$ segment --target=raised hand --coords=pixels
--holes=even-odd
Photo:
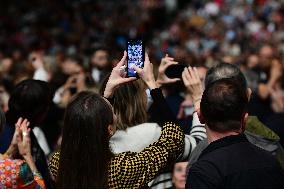
[[[28,123],[30,122],[26,119],[19,118],[16,124],[17,125],[16,127],[18,131],[17,139],[18,149],[20,154],[25,160],[29,166],[33,173],[35,173],[39,174],[36,166],[34,162],[32,157],[31,150],[30,128],[28,128],[30,123]]]
[[[126,51],[124,51],[124,55],[118,64],[113,69],[106,85],[106,87],[104,93],[104,97],[109,98],[110,96],[111,98],[113,94],[115,89],[120,85],[124,83],[125,83],[136,80],[137,78],[132,77],[128,78],[126,77],[126,73],[124,70],[126,66],[125,67],[127,55]]]
[[[182,79],[186,87],[188,92],[191,96],[193,100],[194,104],[194,106],[196,110],[200,108],[200,102],[202,97],[203,91],[202,83],[200,78],[198,74],[198,72],[196,68],[188,67],[189,68],[185,68],[182,74]]]
[[[270,81],[272,81],[273,85],[282,77],[283,73],[283,71],[281,63],[277,60],[273,60],[272,63],[270,73]]]
[[[153,70],[153,66],[149,59],[149,57],[147,53],[145,53],[145,57],[144,68],[140,68],[134,65],[133,67],[134,69],[142,80],[145,82],[150,89],[153,89],[158,87],[155,81]]]
[[[17,139],[18,148],[20,155],[21,155],[25,158],[27,157],[31,157],[31,147],[30,132],[30,128],[28,128],[29,124],[30,124],[27,119],[24,119],[24,121],[21,117],[16,124],[17,125],[16,129],[18,130]]]
[[[16,153],[17,155],[18,150],[17,141],[17,137],[19,134],[18,123],[21,122],[22,122],[22,118],[19,118],[16,124],[15,125],[15,131],[10,145],[8,149],[5,154],[6,155],[10,158],[13,158]]]
[[[179,78],[168,78],[165,73],[166,70],[169,66],[178,64],[178,62],[174,61],[174,58],[168,56],[168,54],[165,54],[167,55],[163,58],[162,59],[160,65],[158,69],[158,75],[157,80],[156,82],[159,87],[164,84],[174,83],[180,80]]]

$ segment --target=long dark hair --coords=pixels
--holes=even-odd
[[[34,80],[28,79],[30,80],[25,80],[19,83],[15,88],[11,94],[8,105],[9,109],[7,113],[7,122],[14,125],[19,117],[23,117],[28,119],[31,123],[32,126],[39,124],[43,121],[48,110],[49,106],[52,101],[53,95],[49,86],[46,82],[38,80]]]
[[[100,96],[92,92],[81,92],[71,101],[67,107],[65,114],[63,132],[59,169],[57,180],[57,189],[85,189],[94,188],[103,189],[107,188],[108,176],[108,164],[112,156],[112,154],[109,145],[109,141],[110,137],[108,131],[108,125],[113,124],[113,113],[110,105]]]

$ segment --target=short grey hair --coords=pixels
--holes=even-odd
[[[247,83],[246,79],[244,75],[239,68],[235,65],[227,63],[220,63],[215,66],[209,69],[206,75],[205,80],[205,88],[209,85],[221,79],[233,79],[241,84],[241,85],[245,90],[247,87]]]

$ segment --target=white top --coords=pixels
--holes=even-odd
[[[111,137],[110,142],[111,149],[112,149],[115,154],[121,153],[127,151],[135,152],[139,152],[143,150],[143,149],[159,139],[161,131],[161,127],[158,124],[154,123],[144,123],[131,127],[130,127],[125,130],[117,130],[115,134]]]
[[[49,155],[50,151],[50,149],[45,136],[44,132],[38,127],[34,127],[33,130],[33,132],[38,142],[40,147],[41,147],[44,152],[46,156]]]

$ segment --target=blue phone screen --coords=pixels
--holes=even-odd
[[[128,55],[128,77],[136,77],[136,72],[133,68],[133,65],[135,65],[141,68],[143,68],[144,64],[143,55],[143,41],[141,40],[138,40],[134,41],[128,41],[127,47]]]

